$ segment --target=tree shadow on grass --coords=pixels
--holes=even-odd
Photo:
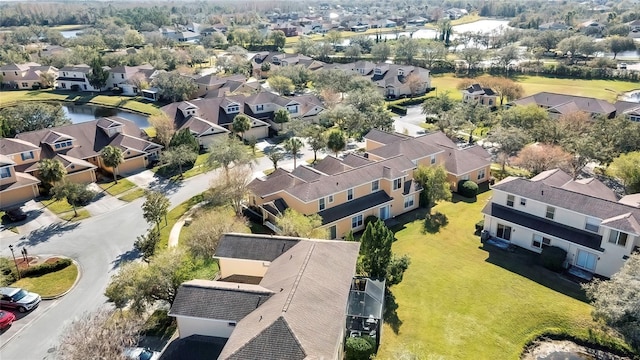
[[[570,280],[561,274],[547,269],[540,265],[539,254],[518,247],[507,250],[485,243],[480,246],[480,249],[487,251],[488,257],[485,261],[503,268],[504,269],[529,279],[541,285],[566,295],[583,302],[587,302],[586,294],[579,284]]]
[[[440,229],[448,224],[448,219],[446,215],[437,211],[436,213],[432,214],[427,214],[424,221],[423,232],[432,234],[437,233],[441,230]]]
[[[385,290],[385,299],[383,317],[385,323],[387,323],[395,334],[398,334],[401,326],[403,322],[398,316],[397,311],[398,307],[395,297],[390,289]]]
[[[64,232],[71,231],[78,227],[81,223],[65,222],[58,222],[40,228],[32,231],[30,234],[23,238],[21,240],[17,245],[18,247],[23,246],[34,246],[38,244],[43,243],[51,239],[55,235],[62,236]]]

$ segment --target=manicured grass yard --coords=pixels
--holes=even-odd
[[[60,200],[56,200],[53,198],[46,200],[42,200],[41,203],[51,211],[57,215],[71,211],[73,211],[73,207],[65,200],[64,199]]]
[[[60,218],[67,221],[79,221],[90,217],[91,216],[89,212],[87,210],[83,209],[77,209],[77,217],[73,211],[69,212],[59,215]]]
[[[111,195],[114,196],[118,195],[136,187],[136,185],[130,181],[126,179],[119,179],[117,184],[112,181],[105,183],[98,183],[99,187],[104,190]]]
[[[10,286],[19,287],[37,293],[43,297],[50,297],[59,295],[71,288],[77,278],[78,272],[76,264],[72,264],[67,267],[59,271],[42,275],[43,276],[22,278]]]
[[[590,315],[591,306],[583,301],[584,295],[578,286],[528,261],[522,261],[522,256],[489,247],[483,249],[478,236],[474,234],[474,224],[482,218],[481,211],[491,193],[480,194],[476,203],[447,202],[437,205],[432,211],[447,214],[449,223],[436,234],[423,233],[423,213],[417,221],[415,212],[407,214],[408,223],[396,232],[397,241],[393,245],[394,254],[410,254],[411,262],[402,283],[392,288],[398,306],[397,315],[401,323],[398,334],[394,332],[389,322],[385,322],[379,359],[396,359],[395,352],[402,348],[413,350],[430,359],[517,359],[527,341],[546,331],[561,331],[587,338],[588,329],[594,325]]]
[[[557,93],[593,97],[615,102],[618,95],[624,92],[640,88],[640,84],[635,82],[616,80],[593,80],[552,78],[537,76],[518,76],[514,80],[523,86],[525,96],[531,95],[543,91],[549,91]],[[457,99],[461,99],[462,95],[458,87],[460,83],[468,79],[455,77],[452,73],[443,75],[434,75],[432,79],[432,85],[438,89],[438,92],[445,91],[449,91],[452,98]]]
[[[79,92],[66,92],[48,89],[44,90],[3,91],[0,96],[0,108],[15,104],[22,101],[63,101],[79,103],[88,103],[110,107],[116,107],[137,112],[153,115],[159,113],[160,111],[155,103],[150,103],[138,101],[137,98],[124,96],[112,95],[100,95],[91,93]]]
[[[123,201],[130,202],[135,200],[145,195],[145,191],[142,189],[138,188],[134,190],[127,193],[120,197],[118,198]]]

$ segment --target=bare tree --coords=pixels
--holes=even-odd
[[[227,206],[225,207],[217,207],[211,210],[206,210],[196,215],[195,219],[189,228],[185,244],[194,256],[209,258],[214,255],[221,235],[228,232],[236,232],[241,233],[249,231],[246,218],[233,216],[233,210]]]
[[[148,120],[151,126],[155,129],[156,133],[155,137],[158,142],[166,148],[169,144],[171,139],[176,131],[174,121],[165,114],[161,112],[161,114],[150,116]]]
[[[425,82],[416,74],[410,74],[405,80],[405,84],[409,87],[411,94],[411,98],[413,98],[418,92],[421,88],[425,86]]]
[[[143,324],[140,316],[136,316],[104,307],[91,313],[86,313],[80,318],[72,322],[65,330],[61,337],[60,344],[57,350],[58,358],[62,360],[85,360],[89,354],[94,359],[126,360],[127,356],[123,353],[126,347],[135,346],[138,342],[140,332]]]
[[[568,165],[572,159],[572,155],[564,151],[560,146],[537,143],[533,143],[524,147],[513,161],[514,165],[521,167],[529,171],[533,175],[539,174],[540,172],[556,168],[568,170]]]

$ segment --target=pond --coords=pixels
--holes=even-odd
[[[75,38],[84,30],[81,29],[77,29],[79,30],[74,30],[60,31],[61,35],[66,39]]]
[[[91,105],[81,105],[63,104],[62,107],[64,112],[70,119],[72,123],[81,123],[93,120],[101,117],[118,116],[132,121],[139,127],[143,129],[149,127],[148,118],[143,115],[129,112],[118,109],[104,107]]]

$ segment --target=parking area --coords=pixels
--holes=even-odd
[[[11,310],[3,309],[3,310],[12,312],[16,317],[16,319],[10,327],[0,332],[0,349],[15,337],[20,335],[21,330],[27,327],[38,318],[46,313],[50,308],[56,304],[58,300],[42,300],[38,307],[37,307],[31,311],[25,313],[21,313],[16,310]]]

